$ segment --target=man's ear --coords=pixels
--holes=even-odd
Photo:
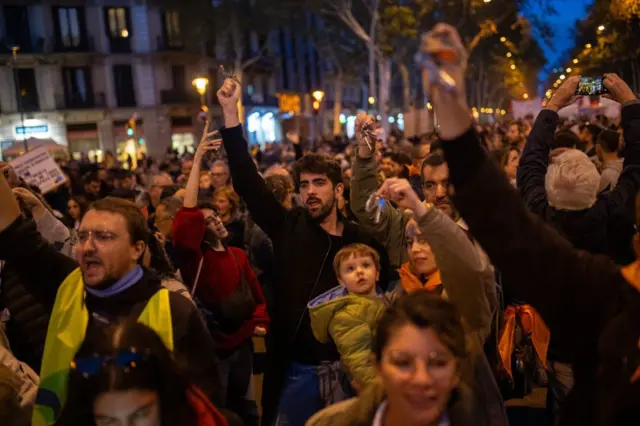
[[[132,260],[134,260],[139,263],[142,261],[142,257],[147,247],[147,246],[144,242],[140,240],[135,243],[131,246],[131,254]]]
[[[343,195],[344,191],[344,184],[342,183],[338,183],[335,187],[334,189],[335,193],[336,196],[340,196]]]

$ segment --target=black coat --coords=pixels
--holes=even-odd
[[[33,221],[18,218],[14,223],[0,233],[0,259],[6,260],[14,269],[16,276],[31,295],[38,300],[49,318],[55,302],[58,288],[69,274],[79,266],[75,261],[60,253],[41,238]],[[170,293],[170,303],[172,315],[176,362],[183,367],[191,380],[210,396],[216,404],[222,402],[218,395],[220,383],[218,378],[214,345],[213,341],[193,304],[178,294]],[[140,313],[151,296],[161,289],[160,279],[146,269],[142,279],[132,287],[116,296],[107,298],[97,298],[87,293],[86,305],[91,317],[87,333],[98,326],[95,313],[111,321]],[[44,346],[45,335],[38,335],[38,340],[32,343],[38,348]]]
[[[567,240],[538,217],[529,213],[516,191],[506,180],[503,173],[489,160],[472,129],[454,141],[445,141],[444,148],[450,171],[451,182],[455,188],[454,203],[467,223],[472,234],[487,253],[495,266],[502,272],[506,289],[515,296],[531,304],[541,315],[555,339],[559,350],[566,354],[574,367],[575,384],[560,411],[560,426],[623,426],[640,424],[640,382],[631,383],[631,377],[640,366],[640,291],[631,286],[622,276],[619,269],[610,258],[575,249]]]
[[[626,145],[626,156],[624,162],[624,169],[614,190],[600,195],[597,201],[591,208],[580,211],[563,211],[555,209],[549,205],[545,187],[545,178],[549,161],[549,156],[559,115],[551,110],[543,110],[537,118],[529,136],[520,161],[517,176],[517,185],[531,211],[556,227],[575,247],[599,254],[606,254],[621,264],[628,264],[635,259],[631,241],[634,234],[634,226],[635,196],[640,188],[640,124],[640,104],[631,104],[622,108],[622,123]]]
[[[361,227],[348,222],[344,222],[344,231],[341,237],[331,236],[315,222],[304,208],[286,209],[280,205],[259,174],[249,154],[247,142],[243,135],[241,126],[221,130],[224,146],[227,153],[234,189],[243,198],[254,221],[269,237],[273,243],[277,269],[277,277],[274,281],[272,302],[268,309],[271,319],[270,334],[268,340],[268,356],[276,365],[265,373],[265,388],[270,390],[265,394],[263,403],[265,412],[263,424],[267,424],[277,403],[282,376],[288,363],[292,361],[305,364],[318,365],[320,361],[335,361],[340,358],[334,344],[321,344],[313,337],[307,305],[310,300],[339,284],[332,267],[333,259],[338,250],[346,245],[357,242],[369,245],[377,249],[381,256],[383,268],[382,277],[388,276],[388,258],[383,247]]]

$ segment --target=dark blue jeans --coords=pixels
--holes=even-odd
[[[331,404],[344,400],[349,396],[344,390],[342,382],[343,377],[339,367],[339,362],[324,363],[319,366],[293,363],[288,367],[285,379],[284,386],[278,409],[278,414],[275,424],[279,426],[303,426],[309,418],[322,409]]]

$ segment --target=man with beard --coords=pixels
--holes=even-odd
[[[383,263],[382,277],[386,277],[387,267],[386,253],[374,239],[361,228],[344,220],[337,212],[337,199],[343,192],[342,174],[339,164],[325,156],[314,154],[303,157],[295,164],[295,175],[303,206],[288,210],[280,204],[259,174],[249,154],[248,146],[238,119],[237,103],[241,93],[241,86],[228,78],[218,93],[226,125],[221,131],[235,190],[243,198],[254,221],[272,239],[279,276],[274,280],[272,303],[269,307],[272,323],[267,337],[268,353],[268,364],[265,374],[264,389],[268,390],[263,397],[263,425],[271,425],[277,413],[280,424],[302,425],[312,415],[328,404],[340,400],[343,396],[337,378],[339,355],[333,344],[321,344],[314,338],[307,309],[308,302],[324,292],[339,285],[332,268],[333,257],[342,247],[354,243],[363,243],[379,249]]]
[[[163,290],[157,277],[139,265],[149,234],[144,217],[134,204],[120,199],[108,198],[95,202],[83,218],[77,234],[79,243],[76,247],[76,262],[43,241],[36,229],[34,222],[21,217],[19,207],[4,177],[0,175],[0,259],[12,263],[25,288],[46,308],[49,321],[40,373],[41,383],[34,415],[34,425],[53,424],[66,398],[66,378],[72,361],[77,351],[85,345],[85,336],[102,332],[103,328],[125,317],[133,316],[156,331],[181,364],[190,366],[190,379],[211,396],[218,387],[214,356],[213,342],[193,305],[182,296]]]

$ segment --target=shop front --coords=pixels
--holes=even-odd
[[[3,152],[11,148],[16,151],[24,152],[24,141],[35,140],[50,141],[61,146],[60,151],[66,151],[67,140],[65,128],[60,114],[35,114],[23,119],[17,114],[0,116],[0,146]]]
[[[91,162],[102,162],[103,158],[103,151],[101,150],[97,125],[96,123],[83,123],[81,124],[67,124],[66,128],[67,132],[68,146],[70,156],[75,160],[79,160],[84,156],[88,157]]]
[[[175,116],[171,118],[171,146],[173,150],[177,151],[179,155],[183,155],[187,153],[195,154],[196,142],[194,134],[193,118],[189,116]]]
[[[144,134],[144,130],[141,119],[137,119],[134,126],[129,126],[129,120],[124,120],[114,121],[114,136],[116,144],[116,159],[124,169],[135,170],[138,166],[138,162],[147,155],[147,149]]]

